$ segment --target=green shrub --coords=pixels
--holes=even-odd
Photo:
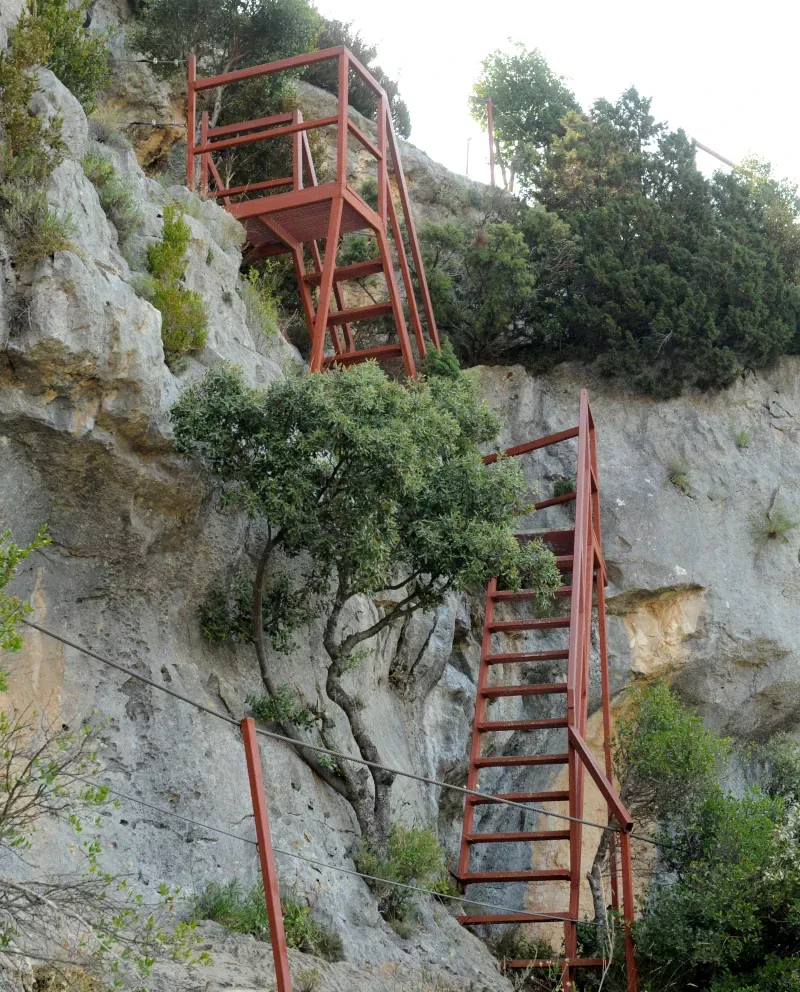
[[[210,882],[202,892],[193,896],[191,903],[191,914],[194,920],[208,919],[217,922],[232,932],[249,934],[265,942],[270,942],[269,920],[262,885],[258,883],[248,890],[243,891],[238,880],[233,880],[226,884]],[[294,902],[282,903],[283,920],[287,946],[333,961],[342,960],[342,942],[340,937],[312,918],[310,907]]]
[[[0,196],[5,206],[4,225],[15,241],[15,258],[20,265],[32,263],[51,256],[57,251],[76,251],[72,239],[75,233],[70,214],[61,214],[49,207],[44,190],[21,183],[0,185]]]
[[[433,828],[405,827],[395,824],[391,829],[386,858],[378,858],[364,843],[356,861],[359,871],[378,878],[421,887],[433,893],[450,893],[452,889],[444,852]],[[414,907],[415,892],[368,879],[368,884],[376,894],[380,913],[400,936],[410,937],[417,929]]]
[[[517,925],[507,928],[499,935],[489,941],[489,946],[493,954],[501,961],[521,960],[554,959],[558,956],[549,942],[528,935],[522,926]]]
[[[271,268],[266,268],[260,272],[255,268],[249,268],[240,286],[240,294],[245,304],[248,322],[257,350],[264,351],[269,341],[274,339],[279,332],[278,306],[275,298],[273,274]]]
[[[563,477],[563,476],[556,479],[553,486],[553,496],[556,498],[575,492],[576,480],[574,477]]]
[[[88,114],[94,109],[99,91],[108,79],[109,71],[108,34],[91,34],[84,26],[92,0],[81,0],[75,5],[70,5],[69,0],[28,0],[26,14],[40,23],[50,41],[50,54],[45,64],[78,99]]]
[[[162,239],[147,247],[147,265],[153,279],[145,294],[162,315],[162,339],[167,364],[173,364],[182,357],[201,348],[207,337],[208,313],[199,293],[187,289],[180,283],[186,268],[186,253],[191,237],[190,227],[183,221],[181,206],[169,203],[164,209],[164,221]]]
[[[789,802],[796,804],[800,803],[800,744],[787,732],[779,732],[759,751],[759,757],[766,762],[765,788],[769,795],[782,797]]]
[[[317,724],[317,717],[308,706],[303,705],[297,692],[287,685],[281,685],[271,696],[263,695],[257,697],[252,695],[246,697],[246,702],[251,708],[254,715],[265,722],[274,722],[278,723],[289,722],[303,728],[309,729]]]
[[[142,216],[136,207],[133,192],[130,186],[121,179],[110,161],[101,155],[93,153],[85,157],[82,162],[84,172],[97,190],[101,205],[119,233],[124,237],[137,233],[143,224]]]
[[[800,521],[790,518],[786,512],[780,507],[775,507],[770,510],[763,511],[761,515],[754,517],[751,521],[751,531],[756,543],[765,544],[769,541],[777,541],[781,543],[788,543],[787,533],[800,526]]]
[[[673,485],[678,492],[686,496],[691,496],[692,492],[692,485],[690,475],[691,469],[687,462],[680,460],[674,460],[668,465],[667,472],[667,480],[669,484]]]
[[[752,434],[747,428],[743,428],[734,434],[734,441],[738,449],[744,449],[748,447],[752,439]]]

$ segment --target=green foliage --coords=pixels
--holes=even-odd
[[[337,256],[337,266],[344,266],[379,258],[380,254],[376,237],[370,233],[349,233],[342,237]]]
[[[205,639],[213,644],[240,643],[250,640],[252,636],[252,621],[251,616],[253,596],[252,584],[241,574],[228,586],[217,585],[199,609],[201,628]],[[286,653],[294,648],[293,632],[309,623],[318,613],[318,607],[312,602],[303,588],[293,588],[288,574],[280,572],[270,577],[265,587],[262,599],[262,626],[274,650]]]
[[[445,855],[433,828],[407,827],[396,824],[391,829],[386,857],[378,857],[364,843],[356,861],[359,872],[379,878],[420,887],[435,893],[448,893],[452,890]],[[377,896],[379,911],[401,936],[407,937],[417,930],[414,908],[415,892],[374,881],[366,880]]]
[[[240,288],[240,294],[246,306],[248,323],[256,345],[263,347],[280,332],[277,300],[275,292],[275,278],[272,268],[266,267],[261,271],[251,266],[247,271]]]
[[[787,802],[795,805],[800,804],[800,744],[786,732],[777,732],[767,744],[760,749],[759,756],[766,764],[765,789],[770,796],[783,797]]]
[[[353,21],[345,22],[323,18],[321,29],[316,41],[316,47],[321,50],[341,46],[347,47],[375,78],[386,92],[395,129],[401,136],[407,138],[411,130],[410,117],[407,106],[400,96],[398,83],[387,75],[375,62],[377,55],[377,47],[366,42],[359,31],[353,28]],[[376,119],[377,103],[376,94],[358,74],[351,74],[348,98],[350,106],[372,120]],[[334,93],[338,92],[338,67],[335,60],[310,66],[303,75],[308,82]]]
[[[458,380],[462,373],[461,367],[451,342],[445,338],[441,343],[441,349],[429,348],[421,362],[421,373],[428,377],[436,376]]]
[[[45,191],[25,182],[0,184],[0,199],[4,206],[4,226],[15,240],[15,258],[20,265],[31,264],[51,256],[58,251],[74,251],[75,247],[72,241],[75,232],[71,217],[53,210],[48,205]]]
[[[185,355],[202,348],[207,336],[208,314],[200,294],[181,285],[187,262],[186,253],[191,237],[190,227],[183,221],[181,206],[169,203],[164,209],[163,238],[147,247],[147,265],[153,279],[146,291],[150,301],[162,314],[162,337],[166,362],[171,365]]]
[[[691,468],[686,461],[679,459],[675,459],[668,464],[667,469],[667,483],[675,487],[675,489],[683,495],[688,496],[692,496]]]
[[[780,506],[775,506],[770,509],[763,511],[761,515],[754,517],[751,521],[751,533],[757,544],[764,545],[770,541],[782,543],[788,543],[788,534],[800,525],[800,521],[793,519]]]
[[[198,455],[225,485],[223,498],[270,522],[288,556],[309,553],[314,573],[305,579],[306,592],[327,591],[331,575],[338,575],[340,596],[380,592],[399,574],[409,575],[415,604],[426,607],[440,602],[449,588],[466,589],[482,584],[495,575],[517,586],[524,577],[547,593],[560,582],[552,555],[536,541],[521,546],[513,536],[514,512],[525,501],[525,485],[518,466],[510,460],[485,467],[475,445],[495,438],[498,421],[478,399],[471,378],[434,376],[406,386],[390,381],[373,362],[346,370],[274,381],[266,391],[247,389],[239,372],[223,364],[210,371],[203,381],[186,390],[173,410],[176,446],[181,452]]]
[[[66,0],[28,0],[26,14],[37,21],[46,32],[50,45],[50,54],[45,64],[78,99],[88,114],[95,108],[98,92],[106,82],[109,72],[108,35],[91,33],[84,27],[92,0],[81,0],[76,4],[71,4]]]
[[[693,144],[682,131],[671,132],[651,116],[650,101],[631,88],[614,103],[600,99],[584,113],[537,52],[515,54],[490,56],[473,99],[473,111],[480,118],[484,96],[494,95],[502,166],[517,170],[523,192],[542,206],[529,219],[543,226],[538,238],[530,236],[524,212],[507,222],[523,233],[532,252],[543,244],[542,264],[532,264],[534,289],[526,307],[523,300],[513,327],[499,318],[488,330],[489,346],[474,356],[458,346],[462,318],[447,297],[436,301],[458,352],[470,362],[511,358],[542,364],[546,359],[598,360],[599,370],[658,396],[673,396],[689,385],[704,389],[730,385],[744,368],[767,365],[779,355],[799,349],[800,198],[796,186],[773,177],[769,165],[752,159],[730,174],[718,173],[709,181],[695,168]]]
[[[567,495],[575,491],[576,483],[576,477],[562,477],[555,479],[553,486],[553,497],[556,498]]]
[[[93,153],[83,158],[82,165],[85,173],[97,190],[101,205],[107,215],[123,238],[139,232],[144,220],[136,206],[133,192],[130,186],[120,178],[112,162],[99,154]]]
[[[288,685],[278,686],[276,692],[270,696],[264,695],[257,697],[251,695],[245,698],[247,703],[256,717],[266,722],[274,722],[279,723],[288,722],[302,728],[309,729],[316,725],[318,718],[314,712],[301,701],[299,694]]]
[[[226,884],[209,882],[203,891],[194,895],[191,901],[191,913],[194,920],[208,919],[219,923],[231,932],[249,934],[265,942],[270,941],[269,920],[264,897],[263,886],[259,883],[244,892],[236,879]],[[282,903],[283,920],[287,946],[333,961],[342,960],[342,941],[338,936],[313,919],[309,907],[295,902]]]
[[[734,441],[738,449],[744,449],[748,447],[752,439],[752,434],[747,428],[742,428],[734,434]]]
[[[492,952],[500,961],[522,960],[553,959],[558,957],[551,944],[547,941],[530,936],[522,926],[516,925],[502,929],[504,930],[488,943]]]
[[[487,120],[486,101],[491,98],[494,105],[493,121],[497,160],[507,190],[513,191],[517,176],[525,183],[554,136],[562,133],[561,119],[570,111],[580,111],[575,98],[562,77],[555,75],[538,49],[529,51],[518,43],[510,54],[497,50],[483,60],[481,75],[474,85],[469,104],[473,118],[484,126]]]
[[[730,742],[705,728],[700,717],[685,708],[677,696],[664,681],[633,686],[629,705],[618,720],[613,746],[614,770],[623,787],[623,797],[636,811],[637,820],[678,823],[709,796],[716,793],[718,778],[730,753]]]
[[[14,595],[8,595],[7,589],[22,562],[34,551],[49,544],[51,540],[43,526],[32,541],[27,545],[21,546],[12,541],[10,529],[0,533],[0,655],[4,652],[14,652],[22,649],[23,641],[19,631],[19,626],[25,616],[34,611],[27,602]],[[0,691],[7,691],[7,672],[0,670]]]

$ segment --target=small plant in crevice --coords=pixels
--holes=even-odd
[[[781,507],[777,506],[764,511],[751,519],[751,532],[756,543],[765,544],[771,541],[782,543],[788,543],[788,533],[800,526],[800,520],[792,519]]]
[[[44,190],[26,182],[0,184],[0,203],[3,207],[3,225],[15,241],[14,259],[21,265],[32,264],[48,257],[59,251],[75,251],[73,240],[75,230],[71,215],[53,210],[48,204]]]
[[[673,460],[667,467],[667,483],[672,485],[679,493],[685,496],[692,496],[691,467],[683,460]]]
[[[741,450],[747,448],[752,440],[752,432],[745,428],[742,428],[734,434],[734,442],[737,448]]]
[[[86,156],[82,161],[82,166],[87,177],[96,188],[102,208],[119,233],[124,238],[137,233],[142,225],[143,219],[136,206],[133,192],[129,184],[120,178],[112,162],[99,154],[93,153]]]
[[[33,992],[103,992],[104,987],[97,978],[89,974],[81,968],[72,966],[46,965],[46,966],[34,968],[34,977]]]
[[[271,695],[264,694],[260,696],[248,695],[245,700],[256,717],[262,721],[280,723],[284,721],[290,722],[299,727],[309,729],[316,725],[319,718],[312,708],[304,704],[299,693],[287,685],[282,685]]]
[[[194,895],[190,904],[190,913],[193,920],[211,920],[236,933],[249,934],[265,942],[270,942],[269,920],[262,886],[260,882],[245,890],[236,879],[224,884],[209,882],[201,892]],[[287,946],[332,961],[342,960],[342,941],[338,935],[313,918],[309,906],[294,901],[281,904]]]
[[[167,364],[173,366],[183,357],[202,348],[207,337],[208,314],[204,302],[198,293],[181,285],[187,263],[186,254],[191,236],[190,229],[183,219],[183,209],[177,204],[169,204],[164,209],[164,222],[161,240],[147,247],[147,265],[153,279],[141,284],[142,294],[162,313],[162,340]]]
[[[562,497],[575,491],[576,481],[575,477],[567,477],[561,476],[555,479],[553,486],[553,494],[554,498]]]
[[[449,894],[453,888],[447,869],[445,854],[433,828],[405,827],[395,823],[390,830],[386,858],[377,857],[365,843],[355,861],[360,872],[393,882],[417,886],[433,893]],[[375,881],[366,880],[377,896],[379,912],[400,937],[410,937],[418,930],[418,920],[415,905],[417,894],[410,890]]]
[[[321,987],[322,977],[318,969],[314,968],[300,968],[296,976],[293,981],[293,986],[296,992],[317,992]]]
[[[249,268],[240,285],[239,293],[245,304],[247,316],[247,323],[258,351],[263,353],[268,345],[279,333],[279,325],[278,306],[274,290],[273,270],[267,266],[263,271],[253,268]]]

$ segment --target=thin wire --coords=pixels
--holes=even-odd
[[[475,900],[470,898],[432,891],[423,887],[399,882],[325,862],[273,846],[273,851],[278,854],[341,873],[375,882],[469,905],[525,916],[533,916],[544,921],[583,923],[601,926],[591,921],[577,920],[569,917],[538,913]],[[132,803],[202,828],[211,832],[235,839],[252,846],[258,846],[256,841],[215,826],[184,816],[172,810],[163,808],[107,787],[109,794]],[[97,784],[87,779],[76,776],[79,780],[92,785]]]
[[[622,832],[617,827],[551,811],[535,805],[522,803],[498,797],[493,794],[471,789],[350,755],[274,732],[256,728],[256,733],[260,736],[317,752],[383,771],[469,796],[492,799],[493,803],[562,820],[578,823],[615,834]],[[119,671],[223,721],[238,728],[239,722],[174,690],[151,679],[30,621],[22,620],[24,624]],[[629,831],[628,836],[658,847],[672,847],[677,846]]]

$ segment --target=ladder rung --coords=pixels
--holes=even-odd
[[[460,875],[460,881],[467,884],[476,883],[501,882],[568,881],[572,878],[569,869],[539,869],[512,871],[484,872],[468,872]]]
[[[542,662],[567,659],[569,655],[568,649],[559,649],[541,652],[502,653],[490,654],[483,659],[483,663],[488,665],[518,663],[529,662]]]
[[[518,756],[506,755],[476,758],[473,766],[477,768],[498,767],[533,766],[567,764],[569,759],[568,753],[561,754],[531,755]]]
[[[519,541],[540,540],[556,554],[571,555],[574,550],[575,532],[573,527],[569,529],[557,529],[526,533],[519,533],[515,535]]]
[[[347,352],[343,352],[335,356],[331,356],[325,360],[325,366],[336,365],[340,365],[344,366],[367,360],[372,358],[378,359],[396,356],[401,354],[401,348],[399,344],[376,347],[359,351]]]
[[[608,962],[603,958],[569,958],[567,959],[536,959],[526,960],[522,959],[503,961],[501,965],[501,969],[549,968],[553,967],[562,968],[566,966],[574,968],[589,967],[604,967]]]
[[[390,302],[384,302],[360,307],[335,311],[330,313],[327,318],[327,326],[337,325],[380,317],[392,313],[392,306]]]
[[[565,494],[538,502],[534,504],[534,510],[540,510],[551,506],[563,504],[575,501],[576,497],[576,493],[574,491]]]
[[[565,728],[569,725],[566,717],[549,718],[528,720],[494,721],[487,721],[477,724],[476,729],[478,733],[512,731],[532,731]]]
[[[457,917],[458,921],[463,925],[474,925],[498,923],[544,923],[567,918],[570,914],[559,911],[542,911],[541,914],[512,913],[492,914],[470,914]]]
[[[571,572],[573,567],[574,559],[573,555],[556,556],[556,566],[563,572]]]
[[[463,839],[466,844],[506,843],[536,841],[566,840],[570,838],[570,830],[561,830],[530,832],[519,832],[484,834],[476,833],[465,835]]]
[[[516,591],[506,590],[496,592],[489,597],[496,602],[521,602],[535,599],[540,594],[538,590],[526,589],[521,589]],[[571,596],[572,590],[572,585],[564,585],[555,590],[554,596],[561,598],[565,598]]]
[[[334,280],[338,282],[355,280],[379,273],[383,271],[383,265],[380,259],[376,259],[336,268],[334,272]],[[318,286],[321,281],[321,273],[309,273],[304,276],[304,280],[307,284]]]
[[[569,801],[569,792],[565,790],[547,791],[527,793],[502,793],[489,796],[479,796],[467,795],[466,802],[475,805],[488,805],[501,803],[505,801],[525,804],[530,803],[563,802]]]
[[[567,692],[567,682],[543,683],[525,685],[508,685],[487,687],[481,690],[479,694],[487,698],[510,697],[536,695],[545,695]]]
[[[501,621],[490,623],[487,629],[492,633],[508,633],[524,631],[561,629],[570,627],[570,616],[563,617],[553,617],[534,619],[525,619],[510,621]]]

